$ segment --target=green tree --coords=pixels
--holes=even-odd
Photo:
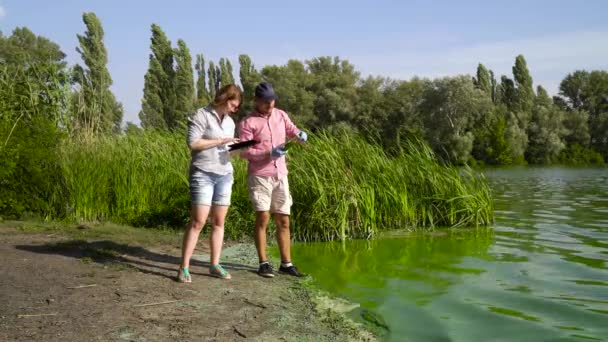
[[[473,147],[471,154],[475,160],[490,164],[497,164],[500,159],[499,155],[506,149],[501,148],[501,143],[505,141],[504,133],[505,127],[505,116],[504,112],[507,108],[502,104],[495,105],[491,104],[486,112],[481,113],[471,129],[474,137]],[[501,128],[500,132],[496,131]]]
[[[254,91],[255,87],[262,79],[260,74],[255,68],[249,56],[245,54],[241,54],[243,55],[239,55],[239,60],[240,70],[239,72],[240,80],[243,90],[243,103],[241,112],[244,114],[248,112],[253,108],[252,103],[254,96]]]
[[[29,28],[14,28],[11,36],[5,37],[0,33],[0,73],[4,79],[0,85],[6,92],[0,99],[0,116],[7,120],[16,120],[21,117],[16,124],[23,123],[21,119],[42,116],[63,127],[72,129],[72,117],[68,111],[70,83],[69,73],[66,68],[65,55],[57,44],[44,37],[35,35]]]
[[[482,63],[478,64],[476,81],[475,79],[476,86],[489,96],[492,97],[493,90],[493,86],[490,73],[485,67]]]
[[[230,61],[226,58],[220,58],[219,64],[220,72],[220,87],[222,87],[226,85],[233,84],[235,83],[233,73],[233,69]]]
[[[277,106],[287,111],[295,122],[303,127],[316,127],[317,121],[317,117],[314,113],[314,104],[315,94],[310,90],[311,84],[311,76],[302,62],[295,60],[289,60],[285,66],[266,66],[261,70],[262,77],[273,85],[274,89],[278,96]]]
[[[502,104],[506,106],[507,111],[504,115],[504,128],[506,144],[511,155],[508,159],[503,158],[503,160],[507,160],[511,163],[520,164],[525,161],[524,156],[528,141],[526,133],[527,119],[522,113],[516,114],[520,109],[519,94],[514,81],[503,75],[501,78],[501,82],[499,87],[500,93],[499,97]]]
[[[206,77],[205,60],[203,54],[198,54],[196,64],[195,66],[197,74],[197,82],[196,86],[197,92],[197,103],[198,107],[207,105],[211,99],[208,90],[207,91]]]
[[[585,110],[589,115],[589,120],[588,124],[590,133],[590,141],[592,148],[601,153],[604,159],[608,159],[608,71],[577,71],[566,76],[560,84],[560,95],[564,97],[572,109],[577,110]]]
[[[490,76],[491,88],[491,96],[493,103],[497,104],[500,100],[499,96],[500,92],[499,86],[492,70],[489,71]]]
[[[167,122],[169,128],[174,129],[185,127],[188,115],[193,111],[196,100],[191,54],[185,42],[181,38],[178,42],[178,47],[174,52],[177,65],[175,89],[176,95],[176,102],[175,115],[172,122]]]
[[[355,112],[356,114],[351,123],[355,127],[360,130],[367,133],[372,137],[380,137],[384,138],[382,142],[387,142],[387,137],[383,133],[388,117],[388,103],[384,91],[389,87],[394,86],[388,79],[380,77],[374,77],[370,76],[361,81],[358,87],[356,88],[358,101],[355,104]]]
[[[216,93],[219,88],[219,81],[217,77],[217,70],[213,61],[209,61],[208,74],[208,81],[209,95],[212,100],[214,98]]]
[[[584,106],[586,96],[585,91],[587,88],[589,77],[589,73],[586,71],[578,70],[574,72],[569,74],[561,81],[560,86],[560,95],[568,100],[568,102],[572,108],[577,109],[583,109],[583,104]]]
[[[495,114],[496,120],[494,125],[490,132],[491,139],[490,140],[490,144],[486,150],[486,162],[493,165],[510,165],[513,161],[509,145],[506,139],[506,121],[505,116],[508,112],[504,105],[500,105],[495,108]]]
[[[534,99],[534,105],[537,106],[544,107],[548,107],[553,105],[553,101],[551,97],[550,97],[545,89],[540,85],[537,88],[536,96]]]
[[[529,141],[526,153],[526,160],[531,163],[540,164],[548,164],[556,160],[559,154],[565,147],[563,138],[566,134],[566,130],[563,123],[564,119],[564,112],[554,105],[546,90],[541,86],[537,86],[537,95],[535,101],[530,124],[528,128],[528,137]]]
[[[368,126],[374,127],[372,122],[377,121],[383,122],[382,125],[381,135],[386,146],[400,146],[402,141],[406,141],[412,138],[419,139],[424,139],[425,130],[424,127],[424,117],[422,111],[422,107],[424,97],[433,86],[432,81],[415,77],[408,81],[386,81],[385,85],[378,85],[382,90],[382,99],[376,99],[367,106],[373,107],[377,107],[375,113],[370,116],[363,122],[359,119],[358,125],[363,132]],[[361,93],[359,102],[368,102],[367,98]]]
[[[428,89],[424,97],[423,111],[425,127],[425,137],[433,149],[446,160],[459,164],[465,163],[470,159],[473,146],[474,136],[473,131],[476,123],[487,113],[492,109],[492,103],[490,97],[483,91],[476,87],[471,78],[464,76],[460,76],[434,80],[432,88]]]
[[[70,82],[63,53],[56,44],[41,36],[37,36],[26,28],[16,28],[10,37],[0,36],[0,217],[19,219],[23,213],[35,213],[45,217],[57,215],[63,208],[53,207],[50,199],[62,197],[60,172],[56,152],[67,130],[73,126],[68,110],[69,106]]]
[[[57,64],[61,69],[67,65],[64,59],[66,55],[61,51],[59,46],[55,43],[42,36],[37,36],[29,29],[25,27],[16,27],[13,31],[11,36],[3,38],[0,31],[0,64],[18,66],[22,68],[26,68],[30,66],[44,64]]]
[[[502,103],[506,106],[508,110],[512,111],[517,110],[517,95],[514,82],[511,79],[504,75],[501,75],[501,82],[499,88],[500,94],[499,92],[499,97]]]
[[[518,55],[515,60],[515,64],[512,69],[516,87],[515,96],[515,105],[513,109],[514,114],[518,117],[520,128],[527,130],[530,120],[535,96],[533,86],[533,81],[528,69],[526,61],[523,55]]]
[[[517,89],[516,94],[517,98],[518,110],[527,113],[531,112],[534,102],[534,96],[533,81],[528,69],[526,61],[523,55],[518,55],[516,58],[515,64],[512,68],[515,82]]]
[[[565,110],[564,125],[567,131],[565,138],[565,140],[568,146],[575,144],[586,148],[590,146],[591,139],[588,121],[589,121],[589,113],[581,109],[572,109],[570,110]]]
[[[142,129],[135,124],[129,121],[127,121],[124,131],[125,134],[128,135],[135,135],[140,134],[144,131]]]
[[[163,73],[162,68],[158,60],[151,54],[149,57],[149,68],[144,77],[144,97],[142,101],[142,108],[139,114],[142,127],[146,129],[166,129],[167,127],[163,113],[163,101],[161,97],[161,85],[157,76]]]
[[[112,131],[119,132],[123,114],[122,105],[118,103],[110,89],[112,82],[107,66],[108,59],[106,49],[103,41],[104,33],[101,22],[94,13],[83,13],[83,20],[87,29],[84,35],[77,35],[80,44],[76,49],[83,59],[86,69],[78,65],[74,68],[75,80],[80,86],[80,91],[83,101],[83,110],[79,116],[80,127],[95,133]]]
[[[143,127],[148,128],[156,128],[163,129],[170,128],[169,123],[178,121],[175,119],[176,111],[175,72],[174,67],[174,54],[171,43],[162,30],[158,25],[152,24],[151,29],[152,33],[151,42],[151,47],[152,53],[149,59],[149,68],[145,77],[144,92],[140,117]],[[160,113],[162,120],[157,117]]]
[[[349,62],[338,57],[318,57],[306,62],[310,75],[310,91],[315,94],[314,105],[314,112],[317,117],[317,122],[320,128],[342,121],[347,122],[351,122],[356,115],[354,110],[357,99],[356,85],[359,80],[359,74]]]
[[[504,119],[505,121],[505,138],[506,144],[510,153],[510,157],[508,160],[513,164],[525,164],[525,153],[528,143],[528,138],[525,129],[520,126],[520,120],[512,111],[508,111],[505,115]]]
[[[568,110],[569,108],[569,106],[566,100],[560,96],[553,96],[553,103],[561,109],[564,110]]]

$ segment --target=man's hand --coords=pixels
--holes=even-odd
[[[273,148],[271,151],[271,157],[272,159],[276,159],[282,157],[286,155],[288,151],[285,148],[285,144],[282,144],[278,146]]]
[[[299,141],[302,142],[306,142],[308,137],[306,132],[302,131],[300,131],[297,136]]]

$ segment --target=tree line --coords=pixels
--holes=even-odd
[[[407,81],[375,76],[363,77],[349,61],[336,57],[319,57],[304,61],[290,60],[284,65],[270,65],[257,69],[247,54],[238,55],[239,70],[236,81],[232,60],[222,57],[215,63],[200,53],[193,57],[185,41],[178,39],[175,47],[159,25],[151,24],[150,49],[139,116],[141,128],[130,123],[123,129],[123,108],[109,89],[113,82],[107,67],[107,53],[101,21],[94,13],[83,13],[85,32],[77,35],[78,48],[83,64],[70,67],[65,62],[65,55],[58,45],[24,27],[15,29],[10,36],[0,35],[0,105],[2,116],[0,123],[1,143],[7,146],[28,128],[20,127],[34,121],[58,134],[131,134],[140,130],[183,131],[189,114],[196,108],[207,104],[221,86],[235,82],[241,85],[245,98],[239,118],[252,109],[253,87],[263,79],[273,83],[279,97],[278,106],[288,111],[297,123],[312,131],[343,129],[361,134],[389,149],[399,149],[407,140],[425,140],[446,163],[504,165],[528,163],[601,164],[608,156],[608,72],[604,70],[577,70],[565,76],[559,87],[559,93],[552,98],[541,85],[535,85],[524,56],[516,56],[511,75],[497,75],[480,62],[474,74],[431,79],[415,77]]]

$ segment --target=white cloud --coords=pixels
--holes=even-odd
[[[438,77],[459,74],[475,74],[478,62],[493,70],[498,78],[503,74],[512,77],[512,66],[517,55],[523,53],[536,85],[541,84],[551,93],[555,93],[560,80],[568,73],[578,69],[604,69],[608,67],[608,47],[605,43],[608,39],[608,32],[584,32],[572,32],[531,38],[469,46],[448,48],[444,50],[435,49],[426,51],[422,50],[406,53],[353,55],[351,61],[365,74],[370,74],[388,76],[399,79],[408,79],[413,76],[430,77]]]
[[[3,6],[0,5],[0,18],[5,17],[6,15],[6,11]]]

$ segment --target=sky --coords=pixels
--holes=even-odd
[[[76,35],[85,31],[81,13],[94,12],[102,21],[109,58],[108,68],[114,81],[112,90],[125,109],[124,121],[137,123],[150,51],[150,24],[157,23],[175,46],[178,39],[184,39],[193,55],[203,53],[207,60],[218,61],[222,56],[230,59],[238,77],[238,54],[248,54],[258,70],[267,65],[283,65],[290,59],[305,60],[321,56],[338,56],[351,62],[363,76],[374,75],[406,80],[414,76],[433,78],[462,74],[474,74],[479,62],[493,70],[499,79],[502,74],[512,77],[511,69],[518,53],[525,56],[535,84],[542,85],[552,94],[556,94],[561,80],[569,73],[580,69],[591,70],[608,68],[608,0],[565,1],[561,0],[429,1],[349,0],[267,1],[123,0],[0,0],[0,29],[6,37],[16,28],[25,26],[60,45],[70,65],[82,62],[76,48],[78,43]]]

